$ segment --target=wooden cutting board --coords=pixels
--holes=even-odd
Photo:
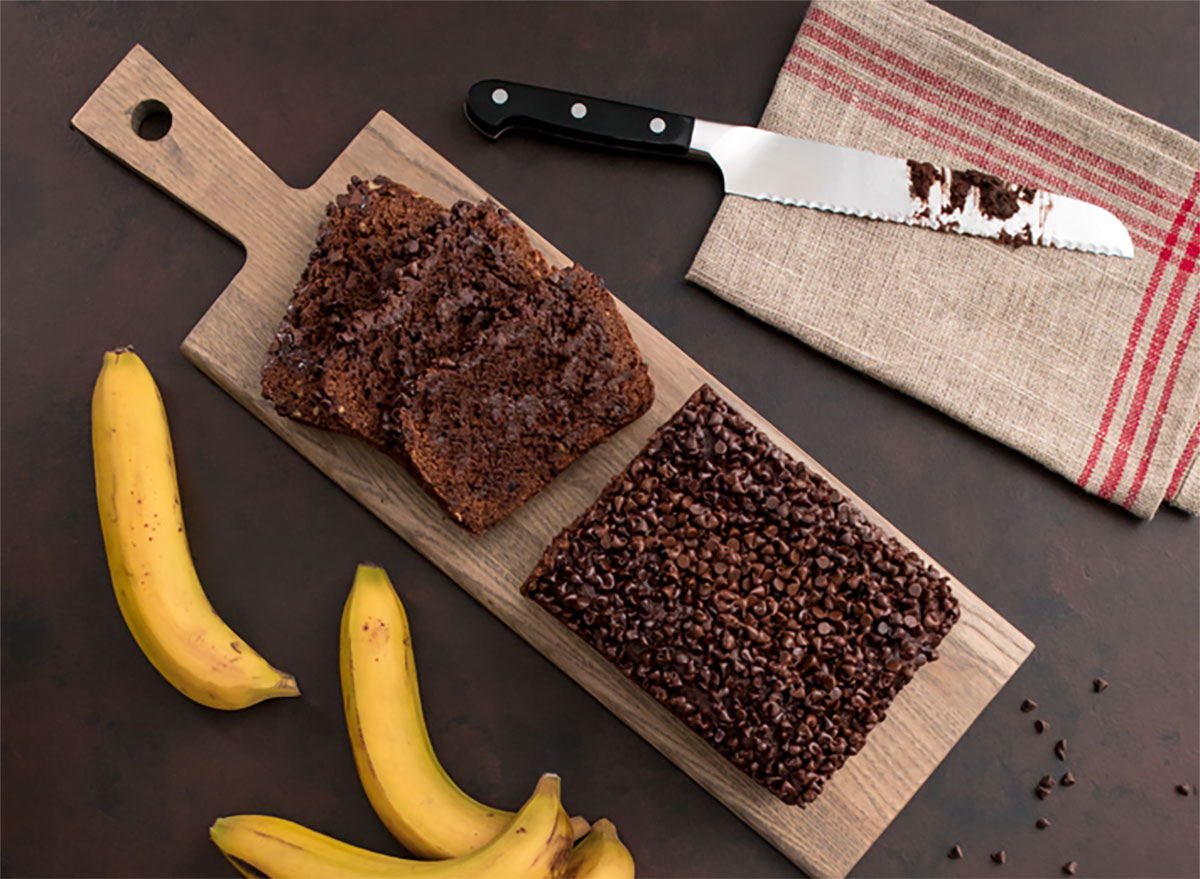
[[[818,801],[806,809],[786,806],[748,778],[545,611],[519,594],[519,587],[553,537],[592,502],[609,480],[633,458],[651,432],[672,415],[701,383],[707,382],[777,443],[857,502],[883,529],[929,558],[838,480],[630,309],[620,307],[655,381],[658,396],[650,413],[583,457],[514,515],[476,539],[454,524],[396,463],[357,440],[309,428],[280,417],[259,395],[259,368],[309,253],[326,206],[355,174],[366,179],[381,173],[447,205],[461,198],[481,200],[489,194],[389,115],[380,111],[312,187],[294,190],[279,179],[143,48],[136,45],[73,118],[73,125],[96,144],[243,244],[246,263],[181,345],[185,355],[218,384],[723,803],[811,876],[844,876],[885,829],[1033,649],[1032,643],[952,576],[952,586],[963,615],[941,647],[941,660],[922,669],[896,700],[885,721],[869,735],[864,749],[837,772]],[[168,132],[158,140],[143,140],[136,131],[146,113],[165,108],[173,118]],[[532,239],[554,265],[569,265],[567,258],[530,229]]]

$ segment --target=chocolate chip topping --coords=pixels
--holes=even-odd
[[[1054,754],[1061,760],[1065,760],[1067,744],[1066,738],[1058,740],[1054,747]]]
[[[1024,713],[1028,713],[1037,710],[1038,704],[1032,700],[1028,699],[1024,699],[1019,709]]]
[[[789,804],[813,802],[832,773],[862,748],[868,733],[883,720],[892,699],[924,663],[938,659],[936,647],[960,615],[946,578],[881,531],[822,478],[788,456],[705,385],[651,437],[646,447],[579,519],[555,539],[522,590],[556,616],[738,766]]]
[[[1005,850],[1001,849],[992,852],[990,856],[992,861],[1002,865],[1006,863],[1006,854]]]
[[[1051,826],[1052,822],[1048,819],[1044,817],[1039,817],[1035,823],[1036,829],[1043,830],[1050,826]]]
[[[1049,723],[1041,719],[1034,720],[1035,729],[1038,734],[1042,734],[1050,727]]]
[[[1177,793],[1183,796],[1188,796],[1191,794],[1192,790],[1191,786],[1185,782],[1177,785],[1175,789]]]
[[[1067,771],[1061,778],[1061,785],[1065,787],[1073,786],[1077,782],[1071,771]]]
[[[1107,681],[1102,678],[1095,678],[1093,681],[1094,692],[1099,693],[1107,689],[1109,685]]]
[[[947,856],[951,859],[961,859],[963,856],[963,850],[960,845],[956,844],[949,851]]]
[[[1073,860],[1063,864],[1062,869],[1063,873],[1069,875],[1075,875],[1077,870],[1078,862]]]

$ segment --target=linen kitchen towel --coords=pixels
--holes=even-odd
[[[1195,272],[1200,245],[1200,143],[1122,107],[921,0],[866,2],[814,0],[784,64],[759,127],[790,135],[992,174],[1105,206],[1127,226],[1136,248],[1134,260],[1088,255],[1045,247],[1022,247],[726,195],[688,274],[689,279],[824,352],[1025,453],[1092,492],[1149,519],[1164,499],[1196,515],[1200,507],[1200,341],[1193,339],[1200,314],[1200,276]]]

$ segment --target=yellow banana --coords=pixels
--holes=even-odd
[[[260,815],[240,815],[218,819],[210,829],[210,838],[245,876],[265,875],[277,879],[352,879],[356,877],[414,877],[418,879],[557,879],[562,876],[572,839],[570,822],[559,801],[559,777],[548,773],[541,778],[532,796],[498,836],[474,853],[458,858],[435,861],[418,861],[387,856],[344,843],[284,819]]]
[[[481,804],[460,789],[439,763],[428,735],[421,706],[410,631],[405,610],[384,569],[363,563],[359,565],[342,617],[340,652],[344,708],[355,759],[364,788],[379,817],[409,852],[424,858],[454,858],[476,851],[496,837],[512,821],[513,813]],[[582,817],[571,818],[574,839],[586,833],[590,825]]]
[[[130,348],[106,352],[92,401],[92,430],[97,497],[105,546],[113,584],[123,617],[141,649],[163,676],[182,693],[197,702],[218,709],[242,708],[269,698],[300,695],[294,678],[271,667],[218,617],[205,595],[194,568],[184,529],[168,423],[159,390],[141,359]]]
[[[633,857],[620,840],[614,825],[608,819],[599,819],[592,826],[590,833],[576,845],[568,857],[565,875],[568,879],[634,879],[635,873]]]
[[[364,564],[359,566],[343,613],[340,648],[343,701],[355,759],[367,797],[386,826],[410,853],[425,858],[453,858],[478,850],[498,835],[512,821],[513,813],[487,806],[466,795],[447,774],[434,753],[423,718],[407,614],[384,569]]]

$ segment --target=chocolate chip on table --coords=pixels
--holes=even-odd
[[[1072,786],[1076,783],[1076,779],[1070,771],[1067,771],[1062,777],[1061,782],[1062,786],[1067,787]]]
[[[1067,742],[1065,738],[1059,740],[1054,747],[1054,754],[1061,760],[1065,760]]]
[[[1041,719],[1034,720],[1035,729],[1038,734],[1042,734],[1050,727],[1049,723]]]
[[[1044,817],[1039,817],[1035,823],[1035,825],[1039,830],[1043,830],[1050,826],[1051,826],[1052,822],[1048,819]]]
[[[1026,699],[1021,703],[1020,710],[1024,713],[1028,713],[1037,709],[1038,705],[1034,700]]]
[[[1094,692],[1099,693],[1107,689],[1109,685],[1107,681],[1102,678],[1095,678],[1093,681]]]
[[[1006,863],[1006,854],[1005,850],[1001,849],[1000,850],[994,851],[990,854],[991,860],[996,863],[1002,865]]]
[[[937,646],[961,615],[947,578],[886,534],[820,476],[784,452],[706,386],[661,427],[590,508],[552,542],[521,591],[565,624],[744,772],[788,804],[810,804],[845,761],[862,748],[900,690],[928,663],[938,658]]]
[[[1071,875],[1075,875],[1078,865],[1076,861],[1072,860],[1064,864],[1061,868],[1064,874]]]
[[[963,856],[963,850],[960,845],[956,844],[949,851],[947,856],[951,859],[961,859]]]
[[[1192,790],[1191,786],[1185,782],[1177,785],[1175,789],[1178,794],[1184,796],[1188,796],[1191,794]]]
[[[1050,788],[1054,787],[1056,783],[1054,778],[1049,775],[1044,775],[1039,781],[1039,786]]]
[[[1038,798],[1044,800],[1051,794],[1051,788],[1039,784],[1035,790],[1035,793]]]

